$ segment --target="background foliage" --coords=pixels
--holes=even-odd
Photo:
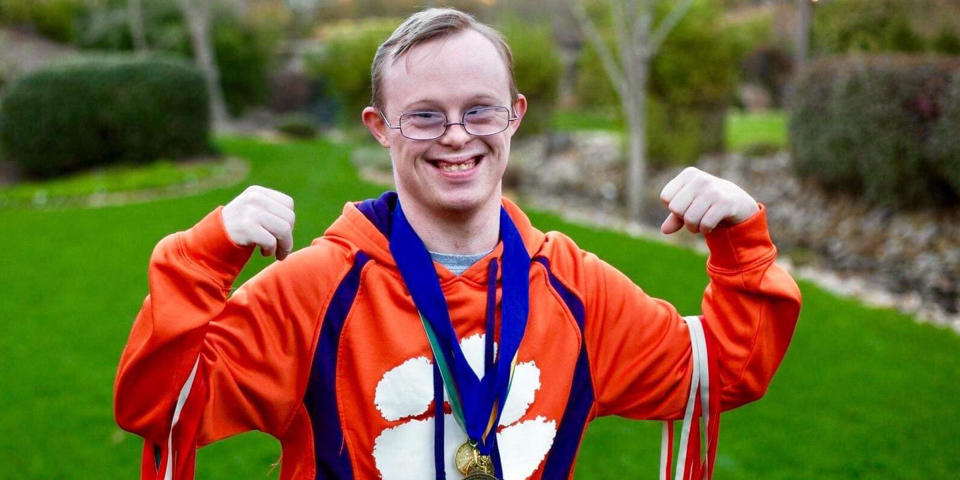
[[[723,150],[723,112],[733,99],[733,91],[738,77],[737,58],[740,53],[737,36],[725,30],[720,19],[722,11],[714,1],[698,0],[683,19],[669,35],[660,52],[652,62],[647,130],[650,163],[653,167],[675,164],[691,164],[702,152]],[[619,114],[619,99],[595,51],[586,44],[579,59],[576,93],[581,108],[589,110],[599,109]],[[594,5],[595,17],[608,38],[612,39],[612,28],[609,24],[609,15]],[[667,13],[670,2],[661,2],[658,13],[661,17]]]
[[[357,118],[364,107],[371,103],[370,77],[370,69],[377,48],[399,24],[402,19],[388,18],[358,20],[343,20],[324,26],[319,32],[319,36],[324,45],[323,49],[305,57],[307,71],[316,79],[323,81],[325,95],[333,100],[339,121],[344,124],[358,126]]]
[[[206,151],[209,128],[206,85],[201,74],[192,65],[173,59],[140,59],[117,55],[110,57],[91,57],[48,68],[23,77],[10,87],[3,100],[3,116],[0,122],[0,142],[5,158],[16,163],[27,175],[47,177],[91,166],[123,162],[144,163],[163,157],[176,158]]]
[[[800,75],[797,83],[791,110],[790,137],[794,167],[798,173],[818,180],[828,188],[855,193],[879,204],[903,207],[956,203],[960,192],[957,172],[960,168],[960,137],[957,133],[958,90],[960,86],[960,58],[923,58],[900,56],[856,56],[821,60]]]
[[[529,106],[520,129],[517,133],[520,137],[543,132],[547,128],[556,106],[560,77],[563,69],[550,27],[546,24],[525,22],[518,18],[510,18],[500,29],[512,51],[514,63],[514,74],[519,92],[527,98]]]
[[[212,39],[225,99],[232,114],[241,114],[250,106],[262,104],[266,100],[268,72],[290,22],[290,12],[285,9],[269,8],[261,2],[249,2],[245,12],[232,2],[214,0]],[[51,39],[70,44],[84,50],[129,52],[133,50],[133,43],[129,27],[125,0],[0,0],[0,22],[30,28]],[[193,57],[193,53],[185,23],[175,0],[143,0],[144,35],[152,51]]]
[[[817,5],[812,37],[814,49],[821,54],[839,54],[855,52],[918,52],[931,50],[943,53],[956,54],[960,49],[960,39],[958,35],[960,6],[951,1],[935,0],[834,0]]]
[[[361,20],[344,20],[324,26],[319,35],[325,46],[321,51],[307,56],[308,69],[314,79],[322,81],[326,94],[338,106],[340,123],[354,127],[360,111],[371,102],[370,79],[370,69],[377,47],[386,40],[402,19],[381,18]],[[509,19],[501,30],[511,47],[514,60],[514,71],[519,91],[527,97],[532,107],[525,118],[520,133],[527,134],[542,132],[548,123],[556,101],[559,78],[562,67],[548,27],[544,25],[523,23],[518,19]]]

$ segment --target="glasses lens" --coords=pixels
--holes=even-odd
[[[510,117],[510,113],[508,109],[504,107],[479,107],[467,111],[463,118],[465,130],[472,135],[491,135],[501,132],[506,129],[509,124]]]
[[[446,120],[445,116],[442,112],[434,111],[419,111],[404,113],[400,118],[400,125],[401,134],[412,139],[431,139],[441,136],[444,132]]]

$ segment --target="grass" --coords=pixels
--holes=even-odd
[[[752,113],[732,110],[728,113],[726,121],[725,142],[727,150],[739,152],[781,150],[788,146],[787,130],[787,118],[785,113],[780,111],[756,112]],[[622,121],[612,113],[566,110],[557,111],[551,121],[551,127],[561,131],[581,131],[585,130],[618,131],[622,132],[624,128]]]
[[[726,134],[726,147],[733,151],[742,151],[759,147],[771,147],[775,149],[783,149],[788,145],[787,132],[787,115],[781,111],[755,112],[742,112],[732,111],[727,115]]]
[[[0,210],[0,249],[5,253],[0,280],[0,344],[0,479],[124,479],[137,477],[141,440],[116,428],[111,413],[111,390],[118,357],[147,288],[146,264],[154,244],[167,233],[188,227],[216,205],[226,202],[244,188],[241,184],[192,197],[92,210],[40,211]],[[790,351],[764,400],[724,415],[716,479],[768,478],[772,479],[951,478],[960,467],[960,436],[956,419],[960,417],[960,338],[950,332],[915,323],[908,317],[834,297],[808,284],[801,284],[805,299],[801,322]],[[359,181],[348,161],[348,148],[321,142],[268,144],[246,139],[224,139],[219,143],[226,153],[252,161],[250,181],[285,191],[297,200],[296,246],[303,247],[338,215],[345,201],[376,196],[381,188]],[[701,255],[669,246],[567,223],[552,215],[532,212],[533,221],[544,229],[561,229],[638,281],[649,293],[671,300],[683,312],[697,312],[705,277]],[[659,425],[606,417],[591,425],[580,453],[577,479],[656,478]],[[264,435],[251,432],[200,450],[197,479],[277,478],[278,442]],[[245,279],[268,263],[257,255],[241,276]]]
[[[63,206],[75,205],[83,202],[92,195],[102,195],[122,192],[169,189],[174,188],[188,188],[224,176],[229,176],[242,167],[226,158],[214,161],[198,161],[183,163],[176,163],[169,160],[159,160],[147,165],[118,165],[91,170],[46,181],[28,181],[0,187],[0,208],[9,208]]]

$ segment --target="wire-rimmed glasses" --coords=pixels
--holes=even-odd
[[[512,115],[509,108],[501,106],[485,106],[470,108],[464,112],[460,122],[447,122],[447,118],[444,112],[435,110],[424,110],[401,113],[398,125],[391,125],[381,110],[380,114],[389,129],[399,129],[402,136],[414,140],[432,140],[443,136],[448,126],[455,125],[461,125],[468,134],[476,136],[486,136],[500,133],[507,129],[511,121],[519,119]]]

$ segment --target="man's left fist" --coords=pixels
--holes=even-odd
[[[684,225],[692,233],[708,233],[720,226],[734,225],[747,219],[759,210],[757,202],[747,193],[734,183],[717,177],[693,167],[688,167],[666,184],[660,194],[660,199],[671,212],[661,226],[661,231],[666,234],[671,234],[680,230]]]

